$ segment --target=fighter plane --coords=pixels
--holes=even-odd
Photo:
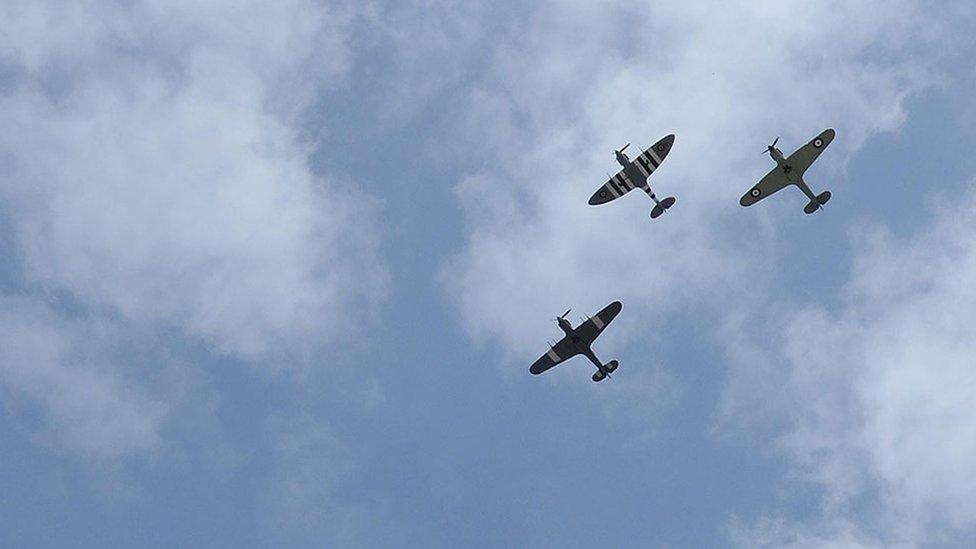
[[[589,198],[589,205],[600,205],[615,199],[638,187],[645,191],[655,204],[650,214],[651,219],[657,218],[675,203],[675,197],[669,197],[659,200],[647,183],[647,179],[662,163],[672,147],[675,136],[670,134],[660,140],[642,153],[632,162],[624,152],[630,143],[615,152],[616,161],[622,166],[622,170],[612,177]]]
[[[565,360],[580,354],[584,355],[596,366],[597,370],[592,377],[593,382],[599,382],[611,374],[618,367],[618,362],[613,360],[603,365],[591,349],[592,344],[606,327],[617,315],[621,311],[622,305],[619,301],[615,301],[602,309],[595,317],[589,317],[586,321],[576,328],[564,317],[570,313],[571,309],[555,319],[565,335],[560,341],[551,346],[549,351],[532,364],[529,370],[534,375],[541,374]]]
[[[811,200],[804,208],[804,213],[811,214],[822,208],[832,196],[829,190],[815,196],[803,178],[806,171],[835,137],[835,131],[828,128],[789,156],[785,158],[780,150],[775,146],[778,141],[778,137],[767,148],[764,152],[770,155],[777,165],[740,199],[740,204],[745,207],[753,204],[791,184],[796,186]]]

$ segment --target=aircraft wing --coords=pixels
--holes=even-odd
[[[647,178],[658,168],[670,151],[675,139],[675,134],[669,134],[644,151],[633,161]]]
[[[635,184],[629,179],[623,170],[611,178],[590,197],[589,202],[590,205],[599,205],[613,200],[625,194],[635,188]]]
[[[540,374],[553,367],[565,360],[580,353],[569,337],[564,337],[545,354],[532,364],[529,370],[532,374],[536,375]]]
[[[606,326],[618,315],[622,308],[622,304],[618,301],[614,301],[577,328],[574,334],[582,339],[583,343],[589,345],[598,337]]]
[[[753,187],[740,198],[740,205],[745,206],[749,206],[778,191],[790,184],[788,177],[780,167],[776,166],[768,173]]]
[[[786,162],[796,170],[800,176],[805,172],[820,155],[827,146],[831,143],[835,136],[835,130],[828,128],[792,154],[787,158]]]

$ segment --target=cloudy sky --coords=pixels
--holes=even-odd
[[[701,2],[206,1],[28,1],[0,5],[0,546],[328,546],[955,547],[976,536],[976,105],[976,9],[963,0],[933,6],[920,0]],[[745,210],[737,199],[772,166],[759,152],[777,135],[786,154],[829,126],[838,137],[806,176],[814,190],[831,189],[834,198],[824,211],[805,217],[805,198],[793,189]],[[611,150],[629,142],[644,148],[670,132],[676,146],[650,183],[679,200],[672,214],[651,222],[648,199],[637,195],[594,209],[585,200],[615,167]],[[601,359],[621,361],[613,380],[594,385],[590,364],[578,358],[538,378],[526,370],[559,332],[550,318],[572,306],[574,322],[617,298],[624,312],[594,347]]]

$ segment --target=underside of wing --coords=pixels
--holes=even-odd
[[[587,344],[591,344],[619,313],[623,307],[620,301],[614,301],[578,327],[575,333],[579,337]]]
[[[828,128],[792,154],[787,158],[786,163],[801,175],[807,170],[833,140],[835,136],[835,131]]]
[[[777,166],[768,173],[753,187],[742,196],[740,200],[740,205],[745,206],[749,206],[778,191],[787,186],[790,182],[783,169]]]
[[[611,178],[590,197],[589,202],[590,205],[599,205],[613,200],[625,194],[634,188],[634,185],[626,175],[622,169],[621,171]]]
[[[675,138],[674,134],[669,134],[641,153],[634,161],[645,177],[650,176],[660,165],[664,160],[672,148]]]
[[[564,337],[545,354],[532,364],[529,370],[532,374],[536,375],[540,374],[553,367],[565,360],[574,356],[579,353],[568,337]]]

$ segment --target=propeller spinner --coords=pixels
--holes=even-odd
[[[777,139],[776,137],[772,143],[772,144],[768,145],[766,149],[760,154],[765,154],[772,151],[775,147],[778,141],[779,137],[778,135]]]

